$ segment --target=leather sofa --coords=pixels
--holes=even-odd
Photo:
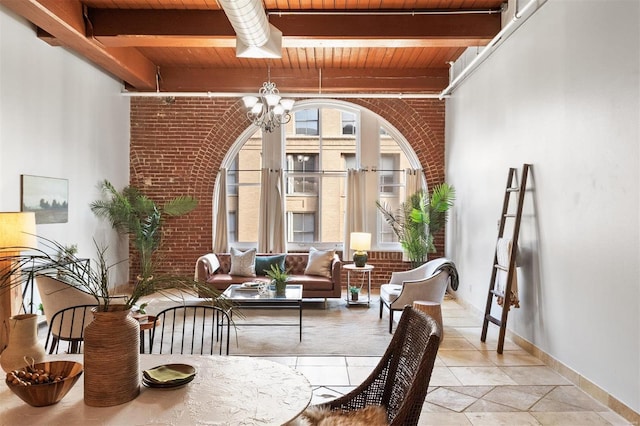
[[[285,269],[289,271],[288,284],[303,284],[303,298],[340,298],[342,293],[341,274],[341,261],[336,253],[330,267],[330,277],[305,274],[309,253],[287,253],[285,259]],[[231,255],[227,253],[215,253],[219,267],[213,272],[209,270],[205,255],[196,262],[195,280],[209,284],[220,291],[224,291],[229,285],[264,279],[268,280],[270,278],[259,275],[255,277],[230,275],[231,263]],[[273,254],[258,254],[255,256],[273,256]]]

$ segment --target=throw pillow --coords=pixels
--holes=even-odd
[[[230,275],[254,277],[255,275],[255,265],[256,249],[250,249],[244,252],[243,252],[232,247],[230,251],[231,262]]]
[[[310,247],[307,265],[305,271],[305,275],[317,275],[331,278],[331,267],[335,252],[334,250],[318,250],[312,247]]]
[[[256,275],[261,276],[266,275],[266,271],[270,271],[273,264],[279,266],[280,270],[283,271],[285,270],[285,262],[286,254],[278,254],[280,255],[262,256],[256,256],[255,263],[255,269]]]

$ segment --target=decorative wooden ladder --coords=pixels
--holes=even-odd
[[[488,326],[489,322],[496,324],[500,327],[497,352],[502,355],[506,330],[507,318],[511,303],[511,292],[516,264],[516,256],[518,244],[518,238],[529,169],[531,164],[524,164],[520,184],[518,186],[517,168],[510,168],[509,170],[498,233],[498,241],[504,236],[506,219],[514,219],[508,267],[499,266],[497,249],[494,255],[492,272],[484,316],[481,338],[482,343],[486,341]],[[501,318],[492,317],[491,313],[494,297],[503,298]],[[507,278],[504,293],[495,288],[499,270],[506,272]],[[510,201],[513,197],[517,193],[517,205],[515,213],[509,210]]]

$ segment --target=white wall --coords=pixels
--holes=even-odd
[[[115,79],[59,47],[53,47],[38,39],[33,28],[20,18],[0,6],[0,211],[20,211],[20,175],[25,174],[69,179],[69,223],[37,225],[38,235],[66,244],[78,244],[79,256],[95,258],[94,240],[108,246],[112,260],[126,259],[127,253],[126,247],[105,221],[97,219],[89,209],[89,203],[100,196],[97,185],[100,180],[109,179],[118,189],[129,183],[129,99],[119,95],[122,86]],[[128,274],[125,261],[115,273],[114,284],[125,282]]]
[[[522,257],[519,272],[521,308],[510,311],[507,327],[636,410],[640,412],[640,350],[639,191],[640,8],[637,0],[612,0],[586,1],[550,0],[509,39],[447,100],[446,161],[447,180],[457,188],[457,198],[448,231],[448,253],[460,269],[461,283],[458,296],[484,312],[497,233],[497,225],[509,166],[521,168],[523,163],[534,164],[520,237]]]

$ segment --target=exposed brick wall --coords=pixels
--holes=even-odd
[[[163,272],[193,274],[195,262],[200,255],[212,251],[212,200],[216,176],[226,153],[249,124],[241,100],[233,98],[177,98],[173,99],[140,97],[131,99],[131,140],[130,165],[131,183],[160,204],[179,195],[190,195],[199,200],[198,208],[185,217],[169,219],[165,224],[163,245],[160,251]],[[384,117],[406,137],[419,159],[429,187],[444,181],[444,102],[436,99],[352,99],[353,103],[361,105]],[[370,254],[371,261],[376,267],[372,278],[376,286],[385,280],[393,270],[408,269],[408,263],[402,265],[400,253],[376,253]],[[444,252],[444,235],[436,238],[437,257]],[[132,263],[132,276],[136,274],[136,264]]]

